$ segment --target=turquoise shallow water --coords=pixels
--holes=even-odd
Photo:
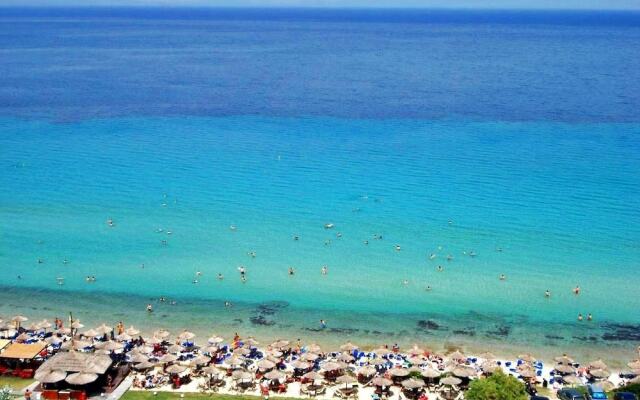
[[[373,344],[388,337],[444,343],[508,342],[512,345],[581,346],[606,351],[632,349],[640,331],[638,261],[640,254],[640,124],[604,124],[523,123],[404,120],[362,120],[239,116],[220,118],[150,118],[90,120],[61,124],[38,120],[0,119],[0,187],[0,270],[3,275],[3,314],[21,305],[35,314],[72,311],[86,314],[103,299],[142,324],[200,325],[258,332],[268,337],[291,333],[331,340],[348,335]],[[166,318],[146,321],[139,316],[149,299],[161,296],[178,300],[178,309],[158,304]],[[593,313],[595,321],[590,325],[576,323],[577,313]],[[333,332],[316,332],[319,318],[327,319]],[[241,284],[236,267],[246,265],[249,281]],[[222,305],[225,299],[237,303],[233,319]],[[259,303],[279,301],[277,309],[259,309]],[[440,329],[428,329],[420,321],[437,321]],[[583,288],[580,297],[570,292],[577,283]],[[297,269],[295,277],[286,275],[289,265]],[[86,275],[96,275],[96,283],[85,283]],[[198,284],[192,284],[196,271],[203,272]],[[321,276],[320,267],[327,264],[330,274]],[[552,299],[543,298],[545,289],[552,290]],[[56,277],[64,277],[65,285],[57,286]],[[107,218],[114,218],[115,228],[106,224]]]

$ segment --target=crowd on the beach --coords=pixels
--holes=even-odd
[[[629,381],[640,382],[640,359],[628,362],[628,370],[613,373],[601,359],[581,364],[564,353],[548,364],[530,354],[522,354],[511,360],[502,359],[488,352],[474,356],[464,354],[459,350],[444,354],[416,346],[404,350],[396,344],[366,351],[356,344],[346,343],[337,349],[324,349],[316,344],[303,344],[299,339],[295,341],[279,340],[262,347],[252,337],[244,338],[237,334],[228,340],[214,334],[201,343],[196,343],[194,333],[185,330],[174,335],[166,330],[158,330],[145,337],[139,330],[119,322],[113,328],[105,324],[88,330],[77,320],[70,320],[67,327],[62,319],[56,317],[53,324],[46,321],[26,325],[27,317],[15,316],[0,326],[0,335],[19,343],[45,342],[47,346],[40,356],[43,360],[60,351],[95,352],[109,355],[114,362],[129,364],[134,371],[132,382],[134,389],[198,391],[216,391],[234,393],[304,395],[352,398],[386,398],[396,395],[415,399],[440,398],[448,400],[458,398],[472,380],[500,371],[512,375],[525,382],[529,392],[534,393],[541,387],[558,389],[564,386],[594,382],[606,388],[612,388]],[[37,371],[36,377],[50,371]]]

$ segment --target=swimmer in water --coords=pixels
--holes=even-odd
[[[295,274],[295,269],[293,267],[289,267],[288,269],[288,273],[291,277],[292,276]]]
[[[547,289],[545,292],[545,296],[546,298],[550,298],[551,297],[551,293],[550,290]]]
[[[153,311],[153,306],[151,304],[147,304],[147,305],[146,309],[148,313],[152,313]]]
[[[37,262],[38,264],[42,264],[44,261],[40,258],[38,258]]]
[[[451,261],[455,258],[450,254],[448,254],[446,258],[448,262],[449,261]]]
[[[253,258],[257,257],[256,256],[256,252],[254,251],[249,251],[251,252],[246,253]]]
[[[578,321],[583,321],[583,316],[580,312],[578,315]]]
[[[241,277],[241,281],[242,283],[246,283],[247,280],[245,276],[243,274]]]
[[[322,266],[321,270],[321,274],[323,275],[327,275],[328,273],[328,267],[326,266]]]
[[[405,287],[406,286],[409,284],[409,280],[405,279],[402,281],[402,283]]]
[[[573,289],[573,293],[576,295],[579,295],[580,294],[580,290],[581,290],[579,285],[578,285]]]
[[[114,226],[114,222],[112,218],[109,218],[107,221],[108,226],[112,227]]]
[[[22,279],[21,275],[17,275],[17,279],[20,280]]]
[[[69,260],[68,262],[68,259],[65,258],[63,261],[63,264],[68,264]]]
[[[436,254],[435,253],[431,253],[429,257],[430,260],[432,260],[436,258]]]
[[[199,283],[198,279],[195,279],[191,282],[194,284],[198,284]]]
[[[161,245],[166,246],[168,243],[166,240],[161,240]]]
[[[231,307],[234,305],[229,301],[225,301],[225,307]]]
[[[63,285],[64,283],[64,278],[62,277],[57,277],[56,280],[58,285]]]
[[[219,280],[223,280],[224,278],[223,274],[222,273],[218,273],[217,278]]]
[[[293,239],[294,241],[298,241],[299,240],[299,236],[295,235],[294,234]]]
[[[234,231],[238,228],[234,225],[230,225],[229,229],[233,231]]]
[[[242,278],[243,277],[244,277],[246,273],[246,270],[244,266],[240,266],[239,268],[238,266],[238,270]]]
[[[431,291],[432,290],[431,286],[427,285],[425,289],[425,291]]]
[[[329,246],[331,244],[331,240],[330,239],[326,239],[328,240],[325,240],[324,244],[325,246]]]
[[[369,242],[368,240],[364,240],[363,242],[366,246],[367,244],[368,246]]]
[[[502,282],[503,281],[506,280],[506,276],[503,274],[501,274],[499,278]]]
[[[143,269],[145,268],[145,264],[143,263],[141,263],[141,267],[140,265],[141,269]]]
[[[337,238],[341,238],[342,236],[342,235],[339,231],[336,235]]]
[[[320,325],[321,329],[325,329],[327,326],[326,321],[322,319],[320,319]]]
[[[444,268],[442,266],[438,266],[437,269],[438,272],[443,272],[444,270]]]
[[[590,312],[587,316],[587,320],[590,321],[594,320],[593,319],[592,315]]]

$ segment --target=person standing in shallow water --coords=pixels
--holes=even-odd
[[[326,321],[322,319],[318,322],[320,322],[320,325],[321,329],[326,329],[327,325],[326,326]]]

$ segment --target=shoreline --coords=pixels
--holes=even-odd
[[[478,354],[487,351],[506,358],[525,352],[534,353],[543,360],[555,356],[558,351],[570,353],[581,359],[603,358],[614,367],[623,367],[619,360],[636,349],[638,340],[591,340],[594,334],[613,335],[624,331],[634,336],[637,332],[614,323],[585,325],[581,336],[576,332],[567,339],[548,339],[543,336],[556,337],[571,332],[572,328],[562,324],[540,327],[540,333],[521,328],[526,321],[502,321],[492,318],[469,327],[469,320],[480,320],[483,316],[473,314],[460,321],[432,313],[418,315],[394,314],[380,315],[346,312],[330,313],[292,307],[283,302],[234,304],[232,308],[225,308],[222,301],[184,300],[173,306],[153,303],[155,309],[151,316],[143,308],[150,301],[147,297],[108,293],[61,292],[4,287],[0,296],[0,315],[7,316],[21,313],[39,319],[65,318],[70,310],[84,325],[115,324],[119,321],[134,325],[146,333],[162,328],[176,330],[188,329],[202,337],[215,333],[230,336],[237,332],[244,336],[250,335],[263,342],[285,339],[294,341],[299,338],[332,347],[350,340],[368,349],[396,343],[405,348],[416,343],[438,351],[458,349]],[[319,329],[319,319],[327,319],[327,329]]]

